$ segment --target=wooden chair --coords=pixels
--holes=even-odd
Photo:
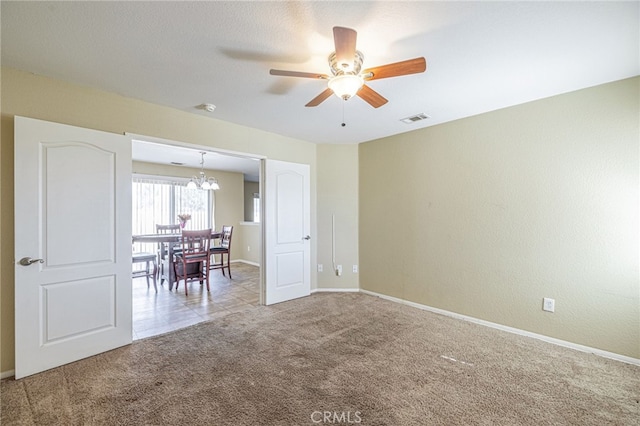
[[[212,247],[210,251],[212,256],[212,261],[210,265],[210,269],[221,269],[224,277],[226,268],[229,274],[229,279],[231,279],[230,261],[231,239],[232,241],[233,226],[223,226],[222,229],[220,242],[219,246]],[[220,263],[215,262],[215,255],[220,255]],[[226,256],[226,264],[225,261],[225,254]]]
[[[158,274],[162,285],[163,280],[168,279],[167,275],[169,266],[167,258],[168,250],[168,243],[158,243],[157,258],[158,258],[157,262],[159,266],[158,270]],[[181,233],[181,226],[178,224],[156,224],[156,234],[166,234]]]
[[[209,280],[210,245],[212,231],[211,228],[203,230],[183,230],[181,240],[181,250],[175,253],[173,264],[177,290],[180,280],[184,280],[185,286],[185,295],[188,295],[187,282],[189,278],[198,278],[202,285],[206,278],[207,291],[210,291]]]
[[[178,224],[170,224],[168,225],[156,224],[156,233],[160,234],[175,233],[179,233],[181,230],[181,226]]]
[[[142,252],[138,253],[132,253],[132,262],[133,264],[145,262],[145,270],[133,271],[133,278],[137,277],[146,276],[147,286],[149,289],[149,278],[152,277],[156,294],[157,292],[157,285],[156,281],[157,269],[156,254],[147,252]],[[153,265],[153,269],[150,271],[150,264]]]

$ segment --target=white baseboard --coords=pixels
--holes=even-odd
[[[540,340],[557,345],[607,358],[631,364],[640,366],[640,359],[635,358],[582,345],[562,340],[539,334],[507,326],[464,315],[444,310],[382,294],[360,289],[362,293],[377,297],[431,312],[466,321],[508,332]]]
[[[319,288],[311,290],[311,293],[322,292],[358,292],[361,290],[358,288]]]
[[[15,376],[15,371],[13,370],[8,370],[10,371],[1,372],[0,375],[0,379],[4,379]]]
[[[242,259],[236,259],[231,261],[230,263],[243,263],[254,266],[259,267],[260,267],[260,264],[256,262],[251,261]]]

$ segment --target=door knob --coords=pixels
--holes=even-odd
[[[312,238],[308,235],[305,237],[304,238],[305,240],[309,240]]]
[[[29,257],[22,257],[24,258],[20,259],[18,263],[23,266],[28,266],[34,263],[40,262],[38,263],[44,263],[44,259],[33,259]]]

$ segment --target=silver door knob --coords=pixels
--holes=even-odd
[[[44,263],[44,259],[33,259],[29,257],[22,257],[24,258],[20,259],[18,263],[23,266],[28,266],[34,263],[40,262],[38,263]]]
[[[309,240],[312,238],[308,235],[305,237],[304,238],[305,240]]]

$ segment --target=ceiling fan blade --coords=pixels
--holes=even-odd
[[[355,58],[357,34],[355,30],[343,27],[334,27],[333,29],[336,58],[336,63],[342,68],[346,68],[351,69]],[[345,66],[341,64],[347,64]]]
[[[387,103],[389,101],[383,97],[377,92],[372,89],[367,85],[363,85],[359,91],[356,94],[368,103],[375,108],[377,108]]]
[[[307,107],[313,107],[317,106],[332,95],[333,91],[329,88],[327,88],[321,93],[304,106]]]
[[[424,57],[417,58],[399,62],[366,69],[360,73],[366,81],[378,79],[412,74],[424,72],[426,69],[426,61]],[[367,76],[367,74],[372,74],[371,76]]]
[[[298,77],[318,79],[327,79],[330,77],[325,74],[315,73],[303,72],[291,71],[271,69],[270,72],[271,75],[283,76],[294,77]]]

